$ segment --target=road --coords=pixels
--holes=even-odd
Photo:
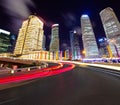
[[[57,75],[44,78],[39,78],[41,79],[34,80],[29,83],[25,84],[21,86],[11,88],[3,90],[0,91],[0,105],[120,105],[120,77],[118,74],[117,76],[109,74],[106,72],[101,72],[102,68],[97,68],[85,66],[80,67],[78,66],[73,70]]]

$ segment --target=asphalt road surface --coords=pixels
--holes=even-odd
[[[104,72],[105,69],[90,67],[80,67],[76,66],[73,70],[54,76],[38,79],[26,84],[8,89],[0,90],[0,105],[120,105],[120,78],[119,73],[116,75],[111,75],[115,73],[112,73]]]

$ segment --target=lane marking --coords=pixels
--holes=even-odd
[[[0,102],[0,105],[3,104],[4,104],[17,100],[19,98],[12,98],[14,99],[10,99],[5,101]]]

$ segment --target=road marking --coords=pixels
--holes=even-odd
[[[3,104],[4,104],[17,100],[19,98],[12,98],[14,99],[5,100],[7,101],[0,102],[0,105]]]

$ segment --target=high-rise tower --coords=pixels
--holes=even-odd
[[[56,24],[52,25],[52,36],[50,44],[50,51],[54,52],[59,51],[59,24]]]
[[[0,53],[5,53],[9,52],[9,47],[11,47],[10,38],[10,32],[6,31],[7,30],[0,29]]]
[[[42,46],[42,50],[46,50],[45,46],[46,42],[46,37],[47,36],[43,35],[43,39]]]
[[[18,55],[30,53],[28,52],[33,51],[38,51],[42,50],[43,34],[43,23],[37,16],[31,15],[27,20],[23,22],[22,26],[19,31],[18,37],[15,48],[14,53],[14,54]]]
[[[71,58],[72,60],[76,60],[80,59],[80,51],[79,38],[80,40],[78,33],[77,35],[75,29],[74,31],[70,31],[70,38],[71,52]]]
[[[101,19],[105,32],[106,36],[110,46],[110,48],[112,52],[113,56],[119,56],[120,50],[120,24],[112,8],[108,7],[104,9],[100,12],[100,14]]]
[[[110,57],[110,55],[107,47],[108,45],[107,39],[104,37],[102,38],[100,38],[99,41],[100,48],[99,49],[99,53],[101,57]]]
[[[95,37],[91,23],[88,15],[82,15],[81,18],[81,23],[82,35],[83,45],[85,53],[85,57],[87,58],[98,57],[99,54],[97,45]]]

